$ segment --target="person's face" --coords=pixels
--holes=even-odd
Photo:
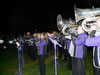
[[[97,29],[96,25],[92,25],[90,28],[92,29],[90,30],[96,30]]]
[[[37,35],[38,38],[41,38],[41,34],[39,32]]]
[[[34,33],[33,36],[36,37],[37,35],[38,34]]]
[[[99,28],[100,28],[100,18],[98,18],[95,25],[91,25],[90,29],[91,27],[91,30],[95,30]]]
[[[44,37],[42,33],[41,35],[41,39],[45,38]]]
[[[100,18],[98,18],[97,22],[97,26],[100,27]]]
[[[77,30],[78,34],[79,34],[84,32],[81,26],[79,26]]]
[[[27,35],[30,35],[30,32],[27,32]]]

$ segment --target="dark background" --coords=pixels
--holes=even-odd
[[[79,8],[91,8],[92,6],[96,7],[100,7],[100,0],[71,0],[61,1],[63,0],[58,1],[40,0],[35,0],[37,1],[33,0],[34,1],[26,0],[11,0],[7,1],[1,1],[0,4],[0,31],[7,34],[14,33],[21,33],[29,31],[32,32],[37,29],[39,31],[48,31],[57,30],[56,23],[56,19],[58,14],[61,14],[63,18],[70,18],[68,17],[74,18],[74,4]]]

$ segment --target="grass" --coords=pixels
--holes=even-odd
[[[15,49],[13,50],[1,50],[0,53],[0,75],[15,75],[13,74],[17,71],[18,67],[18,63],[17,50]],[[40,75],[39,68],[38,59],[35,61],[31,60],[29,56],[27,56],[26,52],[24,56],[25,60],[25,65],[23,66],[21,66],[22,71],[22,75]],[[45,64],[46,62],[46,75],[55,75],[55,65],[54,61],[51,61],[52,58],[54,58],[54,56],[48,56],[50,57],[46,57]],[[88,51],[88,53],[86,59],[86,75],[93,75],[93,71],[92,58],[92,51]],[[72,75],[72,71],[68,70],[67,69],[67,62],[63,63],[65,62],[62,62],[62,59],[59,59],[60,66],[61,67],[57,69],[57,75]]]

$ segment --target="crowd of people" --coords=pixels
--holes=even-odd
[[[64,62],[68,62],[68,66],[65,68],[68,70],[72,70],[72,75],[86,75],[86,63],[85,63],[88,47],[93,47],[93,57],[94,71],[94,75],[99,75],[100,73],[100,40],[99,42],[100,38],[100,32],[98,30],[100,27],[100,16],[95,16],[93,20],[95,19],[96,20],[92,22],[91,21],[88,23],[92,23],[91,24],[89,28],[91,31],[90,33],[86,32],[82,26],[82,24],[85,19],[80,20],[75,24],[77,27],[76,32],[70,33],[70,31],[66,32],[67,33],[71,36],[71,38],[67,38],[67,35],[64,35],[62,31],[59,32],[55,31],[51,32],[53,33],[47,32],[35,32],[32,34],[29,32],[25,33],[27,34],[16,36],[18,37],[12,37],[12,39],[20,40],[20,39],[24,41],[24,50],[26,50],[28,55],[29,55],[32,60],[35,61],[38,57],[39,63],[40,75],[46,75],[45,58],[47,57],[55,54],[55,47],[54,49],[55,44],[58,50],[57,51],[57,56],[58,58],[62,58],[63,54],[64,56],[63,62],[64,60]],[[6,46],[5,44],[4,47]],[[18,46],[20,46],[19,44]],[[95,22],[95,25],[94,23]]]

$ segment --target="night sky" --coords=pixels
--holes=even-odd
[[[4,1],[0,2],[0,30],[1,32],[9,34],[10,33],[19,33],[28,32],[26,31],[34,32],[35,28],[36,29],[39,31],[48,31],[57,30],[56,23],[56,19],[58,14],[61,14],[63,18],[67,19],[67,18],[71,17],[69,18],[74,18],[74,4],[79,8],[91,8],[92,6],[96,7],[100,7],[100,0],[71,0],[61,1],[63,0],[57,1],[59,2],[52,0],[54,1],[42,0],[38,0],[34,1],[36,0],[31,1],[27,0],[28,1],[22,0],[12,0],[8,1]]]

